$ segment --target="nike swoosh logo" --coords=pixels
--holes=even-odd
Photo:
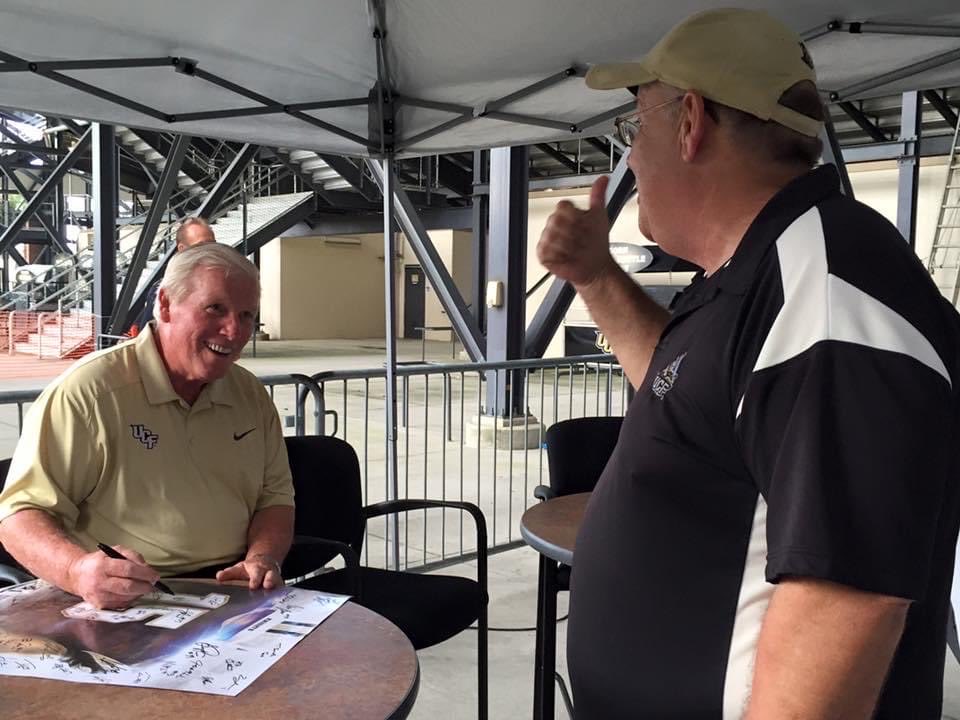
[[[242,433],[233,433],[233,439],[237,442],[255,430],[257,428],[252,428]]]

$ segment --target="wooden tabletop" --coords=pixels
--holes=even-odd
[[[231,697],[167,690],[137,688],[0,676],[0,715],[5,720],[81,720],[119,718],[126,720],[156,720],[167,719],[286,720],[368,718],[405,718],[413,705],[419,686],[419,667],[416,653],[406,636],[386,618],[348,601],[239,695]]]
[[[526,543],[544,555],[556,561],[572,566],[575,542],[591,492],[556,497],[528,508],[522,516],[520,529],[522,537]]]

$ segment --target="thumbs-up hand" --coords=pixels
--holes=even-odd
[[[610,226],[605,205],[605,195],[608,182],[608,176],[601,176],[592,185],[588,210],[582,210],[565,200],[559,202],[555,210],[548,219],[537,246],[537,254],[541,263],[557,277],[568,281],[578,287],[588,285],[616,265],[609,251],[609,234]]]

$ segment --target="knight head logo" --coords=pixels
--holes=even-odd
[[[663,399],[666,394],[672,389],[678,378],[680,367],[687,353],[682,353],[666,367],[658,372],[652,383],[652,391],[658,398]]]

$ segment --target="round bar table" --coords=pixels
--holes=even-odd
[[[521,517],[520,533],[525,542],[540,553],[535,660],[535,680],[533,717],[537,720],[554,719],[554,685],[556,642],[556,604],[559,564],[573,566],[575,542],[591,493],[580,493],[555,497],[527,509]]]
[[[337,610],[238,696],[230,697],[161,689],[135,688],[5,676],[0,676],[0,712],[4,720],[71,720],[110,718],[141,720],[220,718],[231,720],[334,720],[362,718],[405,718],[411,710],[419,687],[419,666],[417,656],[407,637],[387,619],[350,601]]]

